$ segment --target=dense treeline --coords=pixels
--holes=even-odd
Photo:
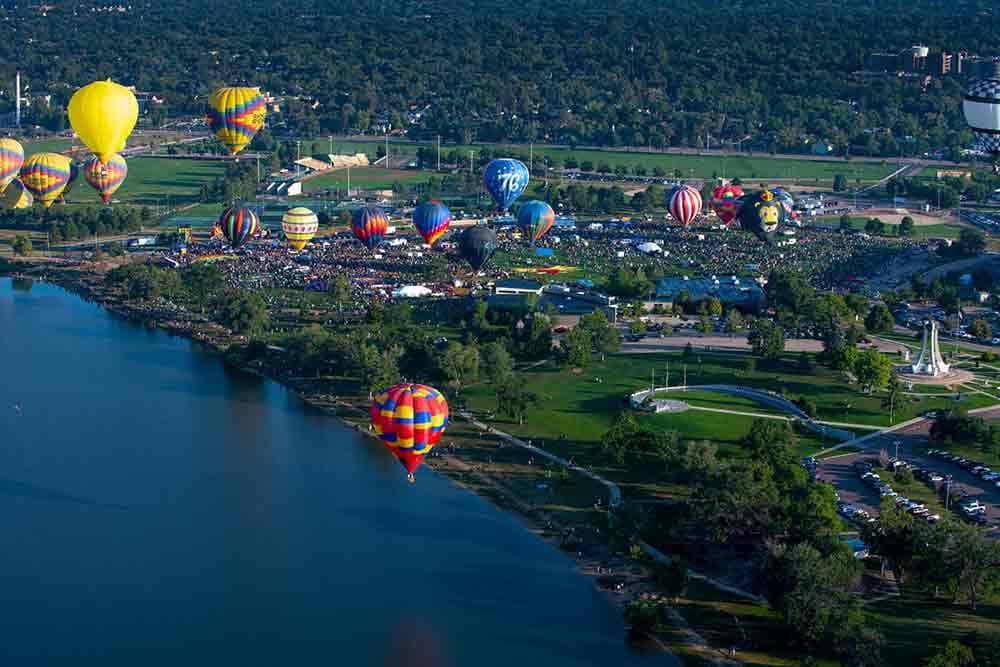
[[[779,150],[801,150],[814,137],[884,155],[965,144],[958,101],[963,81],[937,78],[924,88],[918,78],[857,76],[872,50],[898,50],[919,42],[943,50],[988,54],[1000,52],[998,8],[987,0],[870,3],[859,0],[833,3],[768,0],[759,3],[682,1],[669,3],[629,0],[611,5],[590,0],[528,0],[524,3],[431,1],[307,0],[292,5],[251,0],[240,2],[181,0],[171,3],[133,2],[120,12],[79,0],[45,6],[9,2],[0,29],[0,79],[9,83],[20,69],[35,92],[50,92],[58,110],[76,85],[108,76],[164,96],[170,112],[199,112],[208,91],[218,84],[252,82],[273,93],[295,96],[283,104],[278,126],[307,137],[322,132],[366,131],[380,115],[399,128],[407,111],[425,111],[412,128],[418,136],[442,135],[446,140],[552,140],[613,145],[701,145],[707,136],[732,141],[751,135]],[[115,58],[93,60],[92,53],[101,45],[114,46]],[[62,124],[51,112],[40,112],[51,123]]]

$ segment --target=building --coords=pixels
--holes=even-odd
[[[520,280],[506,280],[496,283],[494,294],[487,299],[488,306],[499,308],[515,308],[524,306],[525,298],[531,295],[539,296],[538,305],[543,308],[550,307],[558,314],[564,323],[573,321],[583,315],[589,314],[599,309],[603,310],[611,322],[616,322],[618,307],[616,297],[610,296],[590,290],[559,284],[551,284],[543,287],[534,281]],[[521,291],[509,291],[518,289],[517,285],[500,286],[506,283],[526,283],[520,287]],[[539,292],[530,289],[532,285],[538,285]]]
[[[543,289],[543,285],[535,281],[519,279],[506,279],[497,281],[494,287],[494,295],[515,295],[524,296],[533,294],[537,296],[541,296]]]
[[[658,304],[670,308],[682,293],[687,293],[687,303],[697,303],[708,300],[713,297],[718,298],[724,307],[735,306],[746,312],[758,312],[764,304],[764,291],[755,282],[732,276],[717,277],[713,275],[699,278],[675,277],[661,279],[657,284],[654,294],[646,305],[651,308]]]

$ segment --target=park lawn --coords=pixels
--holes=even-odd
[[[885,636],[886,646],[883,655],[892,667],[906,667],[922,664],[925,659],[942,648],[948,640],[967,642],[977,634],[980,641],[988,634],[997,632],[1000,622],[1000,601],[997,597],[981,603],[975,612],[962,605],[951,605],[941,601],[930,601],[922,597],[910,596],[904,590],[904,596],[897,598],[891,598],[866,606],[867,626],[875,628]]]
[[[733,396],[717,392],[693,390],[682,391],[659,392],[653,397],[685,401],[688,405],[710,408],[762,414],[787,416],[789,414],[777,408],[759,403],[749,398],[741,396]]]
[[[66,138],[51,138],[47,139],[22,141],[25,153],[25,158],[37,153],[46,152],[52,152],[61,153],[68,152],[75,142]]]
[[[913,234],[908,238],[921,239],[936,238],[955,239],[959,238],[961,232],[965,227],[958,224],[939,223],[941,224],[923,225],[914,226]],[[840,216],[822,216],[806,219],[812,222],[839,227],[840,221]],[[864,231],[866,223],[874,216],[851,216],[850,220],[853,228],[860,231]],[[882,236],[891,237],[898,237],[898,225],[885,223],[886,233]]]
[[[0,257],[4,257],[9,258],[13,256],[12,245],[15,238],[20,235],[27,235],[31,241],[33,246],[33,251],[37,253],[45,248],[47,243],[47,233],[36,231],[31,231],[0,229]]]
[[[610,166],[625,165],[631,170],[634,165],[643,165],[650,176],[654,167],[661,167],[671,178],[675,170],[679,170],[684,178],[739,177],[745,181],[749,179],[799,179],[805,184],[811,184],[817,178],[825,184],[831,183],[835,174],[844,174],[853,182],[859,179],[866,182],[876,181],[894,171],[892,165],[873,162],[830,160],[814,160],[742,153],[729,155],[693,155],[643,151],[619,151],[588,149],[575,149],[537,145],[531,149],[526,145],[495,144],[483,145],[442,144],[441,148],[443,156],[453,150],[466,155],[471,151],[478,152],[487,147],[494,151],[528,159],[530,149],[535,159],[547,156],[560,163],[567,158],[593,162],[595,168],[603,162]],[[372,156],[384,142],[376,138],[334,142],[335,151],[348,153],[365,152]],[[434,148],[433,144],[421,144],[414,142],[390,142],[389,150],[391,155],[414,156],[420,146]],[[535,164],[536,171],[541,173],[541,165]],[[319,140],[325,150],[325,140]]]
[[[434,172],[391,169],[375,167],[358,167],[351,169],[350,184],[352,188],[371,189],[390,189],[395,182],[409,185],[427,182]],[[302,182],[304,191],[313,192],[331,188],[347,188],[347,169],[342,169],[323,173],[312,178],[307,179]]]
[[[224,175],[226,162],[219,160],[193,160],[156,157],[135,157],[128,159],[128,175],[124,183],[114,196],[113,201],[124,204],[155,206],[174,206],[197,199],[203,184],[209,184],[216,178]],[[98,195],[81,177],[67,198],[68,203],[102,205]]]

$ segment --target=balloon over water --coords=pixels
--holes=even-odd
[[[263,126],[266,115],[266,103],[258,87],[225,87],[217,90],[209,97],[206,118],[210,128],[221,143],[226,146],[232,156],[245,148]]]
[[[104,81],[96,81],[77,90],[71,98],[68,107],[69,121],[75,133],[81,140],[98,158],[103,163],[107,163],[113,154],[123,150],[138,118],[138,103],[131,90],[110,80]]]
[[[521,162],[515,159],[503,158],[493,160],[486,166],[483,177],[484,185],[501,211],[506,211],[517,198],[523,193],[527,186],[530,178],[528,168]]]
[[[60,197],[71,177],[72,168],[71,161],[68,157],[56,153],[44,152],[35,154],[26,159],[21,170],[21,180],[37,201],[47,208]]]
[[[449,228],[451,221],[451,213],[447,206],[435,200],[430,200],[419,205],[415,208],[412,218],[414,226],[427,244],[432,246]]]
[[[295,207],[285,212],[282,218],[282,230],[290,246],[297,250],[302,250],[305,246],[316,234],[319,224],[317,215],[309,209],[304,207]]]
[[[442,394],[432,387],[419,384],[401,383],[376,394],[371,403],[371,421],[374,431],[393,455],[397,458],[407,471],[411,482],[415,471],[423,459],[441,438],[448,424],[449,416],[448,405]]]

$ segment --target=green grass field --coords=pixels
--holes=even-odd
[[[22,144],[25,150],[25,156],[27,157],[36,153],[45,152],[63,152],[68,150],[74,144],[70,139],[58,138],[53,139],[48,139],[27,141],[23,141]]]
[[[165,205],[174,206],[196,199],[203,184],[210,182],[225,173],[225,163],[221,161],[207,161],[144,157],[136,157],[128,160],[129,173],[124,184],[114,195],[114,199],[126,204],[161,206]],[[97,194],[81,177],[67,198],[67,203],[101,205]]]
[[[959,225],[942,223],[942,224],[925,225],[915,226],[912,238],[920,239],[929,238],[938,238],[957,239],[964,227]],[[839,216],[824,216],[810,219],[815,223],[838,226],[840,222]],[[864,231],[866,223],[871,217],[851,216],[852,227],[857,230]],[[885,223],[886,232],[884,236],[898,237],[898,225]]]
[[[396,182],[408,185],[427,182],[433,174],[429,172],[411,171],[373,167],[361,167],[351,169],[350,180],[350,188],[373,189],[389,189]],[[346,188],[348,184],[346,168],[314,177],[303,181],[303,191],[308,192],[314,192],[331,188]]]
[[[739,154],[730,156],[712,155],[686,155],[639,151],[611,151],[559,148],[536,145],[532,151],[535,159],[546,155],[560,163],[568,157],[581,162],[589,159],[596,166],[603,162],[612,167],[619,164],[631,167],[637,164],[645,166],[650,173],[653,168],[659,166],[670,175],[679,169],[684,177],[710,178],[714,175],[720,177],[738,177],[744,180],[771,179],[793,180],[797,178],[807,185],[819,177],[821,185],[829,185],[835,174],[845,174],[853,184],[857,179],[867,182],[876,181],[893,171],[893,165],[873,162],[801,159],[760,155]],[[379,146],[385,144],[378,139],[374,138],[369,140],[333,141],[334,153],[364,152],[373,157]],[[421,145],[433,148],[432,144],[421,144],[410,142],[390,142],[390,155],[413,156]],[[528,157],[529,147],[525,145],[490,145],[489,149]],[[483,145],[466,145],[442,144],[442,155],[454,150],[464,154],[481,151]],[[327,151],[330,145],[326,137],[315,140],[322,151]],[[541,173],[540,166],[536,164],[536,172]]]

